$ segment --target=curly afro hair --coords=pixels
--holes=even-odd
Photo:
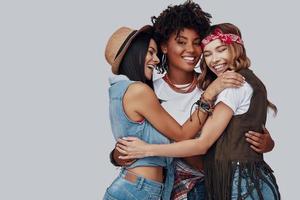
[[[158,43],[163,43],[167,41],[172,33],[176,32],[176,34],[180,34],[178,33],[185,28],[195,29],[202,39],[210,27],[210,23],[211,14],[204,12],[198,4],[191,1],[192,0],[188,0],[184,3],[179,5],[170,6],[166,9],[157,17],[155,16],[151,17],[151,21],[152,21],[155,32],[154,36]]]

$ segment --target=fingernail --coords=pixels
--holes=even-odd
[[[126,140],[127,138],[128,137],[123,137],[122,139]]]

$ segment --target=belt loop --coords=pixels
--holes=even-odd
[[[138,189],[142,189],[145,179],[144,177],[137,177],[137,187]]]

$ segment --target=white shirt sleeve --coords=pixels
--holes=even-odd
[[[239,88],[227,88],[225,89],[219,94],[215,103],[215,105],[220,102],[222,102],[232,109],[234,113],[234,115],[238,115],[243,114],[247,112],[249,108],[251,99],[253,92],[253,90],[251,86],[246,82],[244,85]]]

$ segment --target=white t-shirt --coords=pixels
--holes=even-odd
[[[190,110],[193,104],[198,100],[199,100],[200,96],[200,95],[204,92],[197,87],[191,92],[189,93],[179,93],[170,88],[170,86],[164,81],[162,77],[159,78],[153,81],[154,89],[155,92],[157,96],[162,102],[161,104],[166,111],[180,124],[183,125],[186,120],[190,117]],[[197,106],[193,106],[192,113],[196,108]]]
[[[215,105],[220,102],[222,102],[232,109],[234,113],[234,115],[238,115],[246,113],[248,111],[250,104],[251,98],[253,94],[253,90],[251,86],[246,81],[242,87],[238,88],[227,88],[225,89],[219,94],[215,103]]]
[[[179,93],[170,88],[170,86],[162,79],[163,75],[159,74],[153,82],[155,92],[157,96],[162,102],[161,104],[166,111],[182,126],[186,120],[190,118],[190,111],[192,106],[200,97],[203,91],[197,87],[193,91],[189,93]],[[191,176],[197,177],[201,179],[205,175],[201,172],[197,171],[193,168],[188,165],[180,159],[175,159],[174,161],[175,165],[175,169],[180,171],[184,171],[193,175]],[[196,108],[198,106],[193,106],[192,113]],[[191,180],[190,178],[185,181]]]

